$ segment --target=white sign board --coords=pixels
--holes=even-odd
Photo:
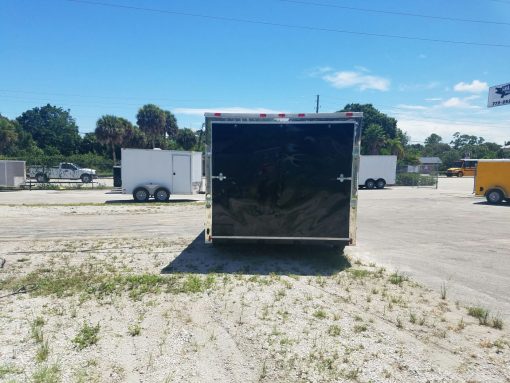
[[[510,83],[494,86],[489,88],[488,107],[493,107],[505,105],[510,105]]]

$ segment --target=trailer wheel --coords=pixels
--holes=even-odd
[[[383,179],[379,179],[377,180],[375,185],[377,189],[383,189],[386,185],[386,181]]]
[[[82,183],[90,183],[92,180],[92,176],[88,174],[83,174],[81,177]]]
[[[147,202],[149,199],[149,194],[148,190],[142,187],[137,187],[133,192],[133,197],[136,202]]]
[[[170,193],[167,189],[163,188],[158,188],[154,193],[154,197],[157,202],[166,202],[168,201],[170,197]]]
[[[458,172],[457,175],[457,177],[463,177],[463,172]]]
[[[489,190],[486,195],[487,202],[491,204],[497,204],[501,203],[503,199],[503,195],[501,191],[496,189],[491,189],[493,190]]]
[[[37,173],[35,177],[37,182],[40,183],[45,183],[49,181],[49,179],[46,174],[41,173]]]
[[[372,189],[374,188],[376,184],[374,180],[372,179],[367,179],[365,183],[365,187],[368,189]]]

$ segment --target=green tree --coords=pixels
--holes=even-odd
[[[103,115],[96,123],[95,135],[100,143],[110,146],[114,163],[116,163],[116,146],[122,144],[126,131],[132,129],[132,124],[126,119],[110,115]]]
[[[0,153],[4,154],[8,154],[12,149],[18,141],[18,133],[16,129],[15,123],[4,117],[0,115]]]
[[[165,131],[169,139],[174,140],[176,139],[178,131],[179,130],[177,120],[175,116],[169,111],[164,110],[165,116]]]
[[[23,113],[17,119],[20,126],[23,131],[31,134],[32,137],[40,148],[44,149],[52,147],[57,149],[61,153],[65,155],[70,155],[78,151],[81,139],[78,131],[78,127],[70,114],[70,110],[64,110],[63,108],[47,104],[46,106],[34,108]]]
[[[183,129],[179,129],[176,140],[178,145],[179,145],[185,150],[191,150],[197,143],[197,138],[195,134],[191,129],[185,128]]]
[[[442,139],[442,137],[434,133],[432,133],[429,137],[425,139],[425,145],[435,145],[441,143]]]
[[[384,132],[387,138],[396,138],[398,134],[397,123],[397,119],[390,117],[376,109],[372,104],[358,104],[354,103],[352,104],[347,104],[340,112],[363,112],[363,125],[367,127],[373,124],[376,124],[380,126]]]
[[[361,143],[362,149],[362,154],[368,154],[373,155],[380,154],[381,149],[387,144],[387,138],[385,133],[383,129],[379,125],[375,124],[370,124],[364,131],[364,136]]]
[[[401,141],[397,138],[392,138],[394,139],[387,139],[386,142],[386,146],[390,154],[395,155],[396,155],[399,160],[403,158],[405,154],[405,151],[404,146]]]
[[[141,107],[137,114],[137,123],[139,127],[146,135],[150,139],[152,143],[152,147],[155,148],[155,141],[159,138],[165,135],[166,120],[166,116],[165,112],[157,106],[153,104],[147,104]]]

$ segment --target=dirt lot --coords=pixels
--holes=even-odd
[[[202,244],[203,206],[201,202],[179,200],[169,204],[136,204],[118,201],[126,198],[97,191],[0,193],[0,255],[6,262],[0,273],[0,382],[329,382],[348,381],[371,382],[510,382],[510,340],[507,321],[498,311],[485,312],[486,305],[453,298],[453,282],[447,281],[444,300],[439,287],[431,290],[418,284],[404,274],[380,267],[383,263],[412,272],[420,280],[421,272],[387,236],[377,250],[375,244],[388,229],[387,218],[378,224],[376,212],[367,208],[377,206],[384,215],[392,204],[393,223],[416,217],[416,226],[426,230],[425,207],[415,216],[409,212],[411,202],[397,195],[410,193],[432,207],[442,198],[459,207],[459,191],[444,189],[438,191],[407,189],[360,193],[359,247],[348,250],[348,258],[329,249],[280,247],[212,247]],[[406,244],[408,253],[421,247],[417,234]],[[500,217],[494,208],[465,200],[468,205],[490,209],[496,220]],[[399,226],[397,231],[415,232],[410,223]],[[487,246],[508,245],[497,233],[497,245],[489,241]],[[394,237],[404,245],[404,235]]]

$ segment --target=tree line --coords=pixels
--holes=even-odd
[[[119,159],[120,147],[135,148],[153,148],[203,151],[205,146],[205,134],[202,130],[195,132],[190,129],[180,129],[176,118],[171,112],[152,104],[143,105],[138,111],[135,124],[124,118],[112,115],[103,115],[97,120],[95,131],[81,135],[75,120],[68,110],[48,104],[41,107],[36,107],[26,111],[12,120],[0,115],[0,157],[23,159],[29,163],[58,162],[57,159],[76,162],[83,166],[99,166],[106,170]],[[443,162],[441,169],[446,169],[462,158],[502,158],[510,156],[508,152],[504,152],[501,145],[487,141],[482,137],[456,132],[448,143],[437,134],[432,132],[423,144],[411,143],[410,137],[397,126],[397,120],[379,111],[371,104],[354,104],[347,104],[341,111],[364,112],[361,146],[361,154],[397,154],[400,164],[417,165],[420,157],[439,157]]]
[[[455,132],[449,142],[444,142],[442,137],[435,133],[431,133],[425,140],[423,144],[419,143],[412,143],[408,134],[397,127],[397,120],[379,111],[372,104],[347,104],[341,111],[363,112],[363,127],[361,141],[361,153],[366,155],[389,154],[397,155],[400,165],[420,165],[419,157],[439,157],[442,162],[439,170],[445,170],[463,158],[491,159],[496,158],[510,158],[510,153],[503,150],[502,145],[492,142],[488,142],[482,137]]]
[[[12,120],[0,115],[0,156],[7,158],[15,158],[24,159],[30,162],[40,161],[46,158],[83,158],[82,162],[90,162],[91,158],[95,158],[95,163],[100,159],[111,159],[115,164],[119,156],[121,147],[138,148],[155,148],[181,150],[193,150],[202,151],[204,146],[203,133],[193,131],[187,128],[179,128],[176,117],[170,112],[152,104],[143,105],[138,111],[135,124],[124,118],[112,115],[103,115],[97,120],[95,131],[81,135],[75,120],[71,115],[70,111],[57,106],[48,104],[41,107],[36,107],[24,112],[19,116]]]

